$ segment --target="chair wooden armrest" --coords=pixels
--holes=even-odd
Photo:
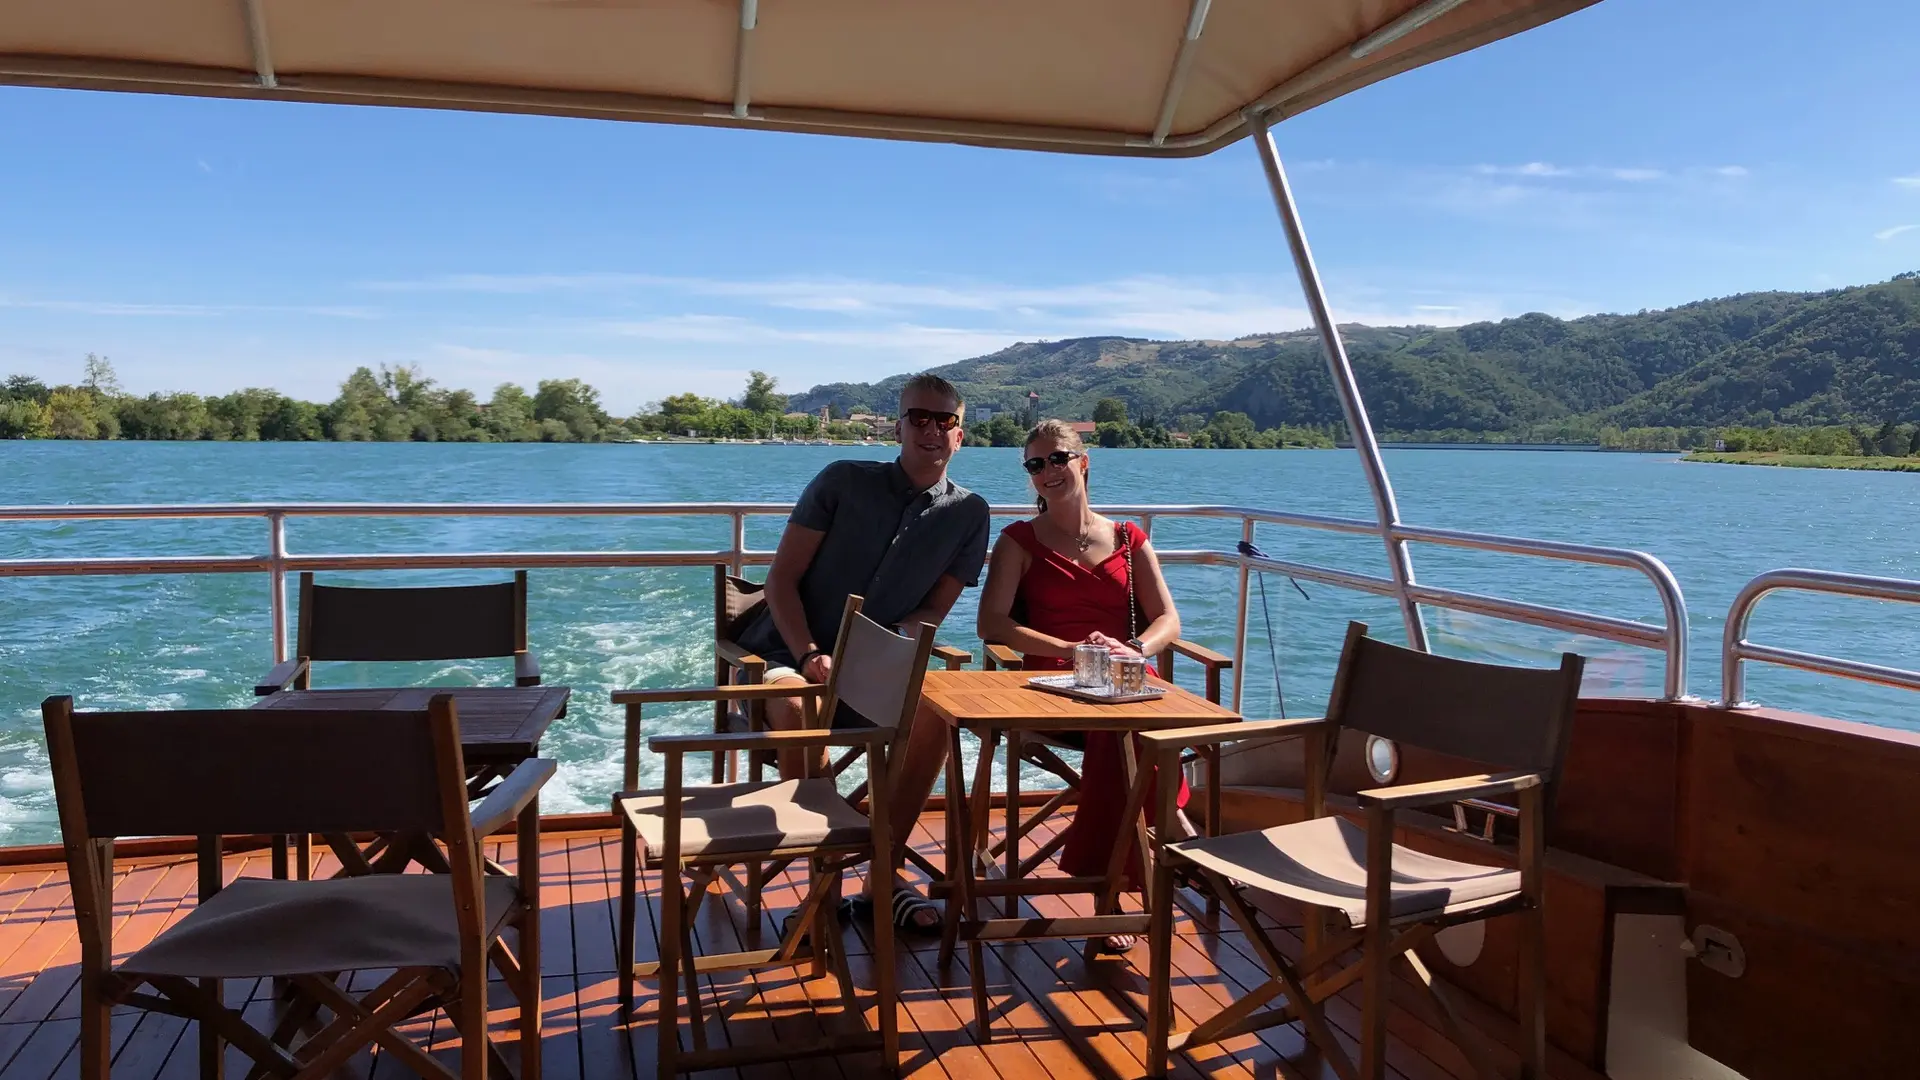
[[[800,749],[821,746],[864,746],[891,741],[896,733],[891,728],[876,728],[850,729],[794,729],[739,733],[666,735],[656,736],[648,740],[648,748],[657,753],[689,753],[738,750],[769,750]]]
[[[1008,646],[996,643],[985,643],[983,667],[988,670],[999,668],[1014,670],[1020,668],[1023,662],[1022,655]]]
[[[531,650],[521,650],[514,653],[514,663],[515,685],[519,687],[541,686],[542,673],[539,660]]]
[[[763,672],[769,665],[764,658],[731,641],[716,640],[715,653],[717,658],[735,667],[746,668],[756,667]]]
[[[1176,640],[1163,648],[1159,655],[1161,677],[1171,680],[1173,673],[1175,656],[1185,656],[1200,662],[1204,671],[1205,697],[1217,705],[1222,699],[1223,674],[1233,668],[1232,658],[1186,640]]]
[[[255,685],[254,692],[256,696],[266,696],[289,688],[301,676],[306,673],[310,665],[306,658],[294,658],[282,662],[274,666],[260,682]]]
[[[959,670],[963,668],[974,660],[971,652],[952,646],[940,644],[935,644],[930,652],[933,657],[943,662],[948,670]]]
[[[1166,646],[1167,650],[1197,661],[1211,669],[1231,669],[1234,664],[1233,658],[1192,642],[1184,640],[1177,640]]]
[[[639,689],[612,691],[612,703],[622,705],[637,705],[662,703],[764,700],[787,697],[818,697],[825,694],[827,687],[821,684],[788,684],[784,685],[734,684],[735,685],[662,689]]]
[[[556,761],[543,758],[529,758],[516,765],[511,773],[495,787],[472,813],[472,825],[475,836],[484,837],[503,829],[524,811],[547,781],[556,773]],[[523,853],[522,857],[532,857]]]
[[[1218,744],[1229,741],[1279,739],[1299,737],[1324,729],[1327,722],[1323,717],[1292,719],[1243,721],[1193,727],[1141,732],[1137,736],[1151,752],[1164,752]]]
[[[1365,790],[1357,793],[1356,800],[1360,808],[1393,810],[1505,794],[1512,794],[1542,785],[1544,778],[1537,772],[1507,772],[1496,774],[1484,774],[1420,783]]]

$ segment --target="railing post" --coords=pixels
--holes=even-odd
[[[738,577],[744,573],[744,557],[746,548],[745,531],[746,516],[744,511],[735,510],[731,512],[732,534],[731,572]]]
[[[1386,547],[1391,575],[1397,587],[1409,647],[1426,652],[1429,646],[1418,606],[1409,589],[1415,580],[1407,546],[1393,531],[1399,523],[1397,505],[1352,366],[1329,307],[1265,113],[1249,110],[1245,115],[1265,171],[1278,214],[1285,230],[1302,290],[1325,353],[1334,384],[1355,448],[1360,456],[1373,496],[1380,535]]]
[[[276,665],[288,659],[286,604],[286,579],[285,562],[287,554],[285,538],[285,511],[275,510],[268,513],[270,547],[269,551],[270,567],[273,661]]]
[[[1238,555],[1238,589],[1231,707],[1236,713],[1241,710],[1246,664],[1250,573],[1247,554],[1241,549]],[[1242,542],[1250,545],[1254,537],[1255,523],[1251,517],[1243,517]]]

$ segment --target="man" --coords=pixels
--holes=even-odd
[[[901,449],[896,461],[841,460],[828,466],[808,485],[793,510],[767,576],[763,612],[738,633],[738,643],[769,660],[765,683],[825,683],[847,595],[864,597],[863,614],[885,627],[940,624],[964,588],[976,585],[985,558],[990,520],[988,502],[947,478],[947,465],[963,440],[964,400],[950,383],[929,373],[910,379],[901,390],[896,435]],[[937,719],[920,717],[911,723],[895,770],[889,820],[897,823],[896,866],[912,824],[926,803],[945,759],[945,733]],[[894,918],[905,928],[932,931],[939,926],[939,913],[929,902],[902,889]],[[800,698],[769,700],[767,721],[776,728],[799,728],[805,719]],[[791,779],[804,773],[803,750],[782,753],[781,774]],[[835,727],[868,723],[843,704],[833,721]]]

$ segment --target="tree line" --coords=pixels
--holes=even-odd
[[[1208,416],[1187,413],[1165,422],[1150,412],[1130,418],[1127,403],[1120,398],[1100,398],[1093,408],[1094,437],[1086,441],[1105,448],[1271,449],[1284,448],[1332,448],[1344,429],[1335,425],[1279,425],[1261,429],[1245,412],[1221,411]],[[1020,420],[1003,411],[969,429],[968,444],[979,446],[1021,447],[1034,417],[1028,414]]]
[[[683,393],[650,404],[627,418],[613,418],[601,404],[600,391],[578,379],[542,379],[531,393],[515,383],[501,383],[484,403],[473,392],[440,386],[414,366],[356,368],[330,403],[305,402],[269,389],[250,388],[212,397],[185,392],[134,395],[123,391],[109,360],[89,354],[78,384],[50,386],[31,376],[13,375],[0,384],[0,438],[273,441],[598,442],[653,438],[858,440],[891,437],[891,426],[852,422],[843,406],[828,406],[828,416],[791,412],[774,376],[752,371],[741,396],[727,401]],[[1494,443],[1586,443],[1619,450],[1767,452],[1833,456],[1920,456],[1920,423],[1825,425],[1618,426],[1588,418],[1573,418],[1496,431],[1451,428],[1382,432],[1383,440]],[[1093,444],[1103,447],[1254,449],[1333,447],[1347,436],[1340,423],[1260,425],[1246,412],[1184,413],[1164,420],[1148,409],[1135,417],[1122,398],[1106,397],[1093,404]],[[1020,447],[1034,418],[1002,411],[969,427],[968,443],[978,446]]]
[[[338,397],[325,404],[302,401],[270,389],[248,388],[213,397],[184,392],[137,395],[124,392],[108,359],[89,354],[79,384],[50,386],[31,376],[13,375],[0,384],[0,438],[104,440],[590,442],[631,437],[630,426],[605,412],[596,389],[577,379],[541,380],[532,394],[517,384],[503,382],[484,403],[470,391],[440,386],[413,366],[357,368],[342,384]]]

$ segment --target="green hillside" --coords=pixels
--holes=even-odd
[[[1667,310],[1563,320],[1540,314],[1454,328],[1346,326],[1342,328],[1377,429],[1399,433],[1574,433],[1595,428],[1877,424],[1920,420],[1920,273],[1907,273],[1883,283],[1818,293],[1753,293],[1694,303]],[[1125,400],[1129,415],[1167,421],[1228,411],[1247,413],[1258,426],[1330,424],[1340,416],[1315,335],[1297,331],[1222,341],[1151,341],[1118,337],[1017,344],[1000,352],[933,369],[960,386],[970,402],[1016,410],[1037,390],[1044,415],[1087,420],[1102,397]],[[888,408],[906,375],[870,384],[825,384],[792,397],[792,408]]]

